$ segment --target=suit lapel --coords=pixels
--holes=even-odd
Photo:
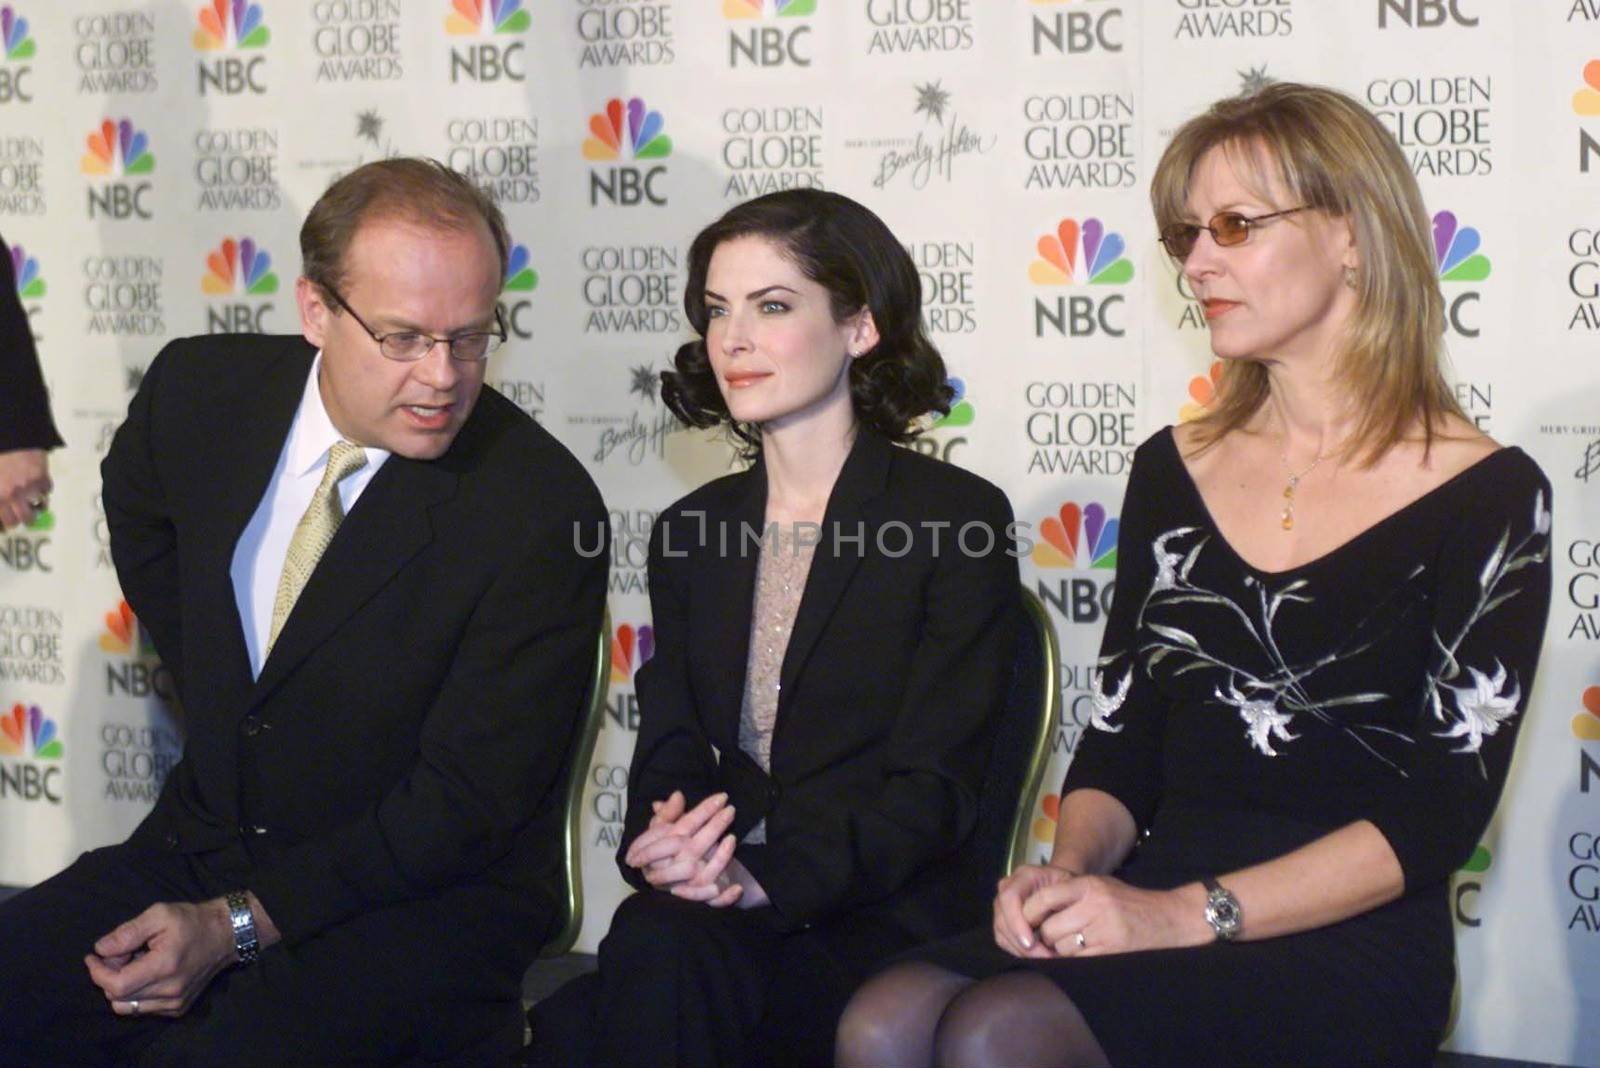
[[[767,494],[765,464],[759,460],[745,473],[739,495],[728,515],[706,515],[705,546],[695,555],[694,588],[705,593],[695,601],[704,607],[693,633],[707,634],[712,666],[707,729],[723,748],[736,748],[749,651],[750,627],[759,555],[756,545],[743,542],[742,533],[747,527],[759,531],[764,521]],[[689,538],[698,537],[698,531],[688,530]],[[721,539],[726,530],[726,550]]]
[[[459,475],[439,462],[419,462],[392,455],[371,481],[341,525],[294,606],[256,681],[250,704],[258,705],[313,651],[353,615],[413,557],[432,541],[435,533],[429,509],[454,495]]]
[[[204,557],[196,570],[197,580],[203,587],[190,604],[210,607],[215,614],[199,628],[216,637],[216,661],[206,669],[225,685],[247,687],[251,679],[251,667],[231,575],[232,560],[238,539],[259,505],[273,473],[300,402],[315,350],[298,338],[287,342],[285,356],[267,365],[265,371],[240,391],[245,401],[218,413],[218,422],[205,437],[211,444],[205,466],[216,475],[203,488],[214,503],[199,514],[205,527],[196,542],[204,547]]]
[[[795,683],[876,534],[866,519],[865,507],[885,489],[893,446],[886,440],[862,427],[829,498],[822,525],[822,539],[816,547],[781,670],[778,726],[780,730],[784,712],[795,690]],[[858,524],[864,524],[861,543],[843,539],[857,535]]]

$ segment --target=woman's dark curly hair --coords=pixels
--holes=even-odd
[[[726,425],[751,455],[760,449],[759,427],[734,421],[716,380],[704,341],[708,325],[705,288],[711,255],[724,241],[747,236],[763,237],[780,245],[803,274],[829,291],[833,318],[840,323],[863,308],[869,308],[880,337],[877,345],[849,363],[849,386],[856,420],[892,441],[905,442],[921,431],[913,421],[931,411],[947,414],[953,397],[942,358],[924,332],[921,319],[921,278],[906,250],[877,215],[848,197],[818,189],[795,189],[773,193],[737,205],[699,233],[691,246],[684,304],[688,320],[701,337],[680,347],[673,360],[676,370],[661,373],[662,399],[678,418],[694,428]]]

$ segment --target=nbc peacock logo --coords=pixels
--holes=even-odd
[[[153,643],[148,634],[139,624],[136,616],[126,600],[121,600],[116,607],[106,613],[104,617],[104,627],[97,642],[101,650],[114,656],[136,658],[153,658],[157,655]]]
[[[1206,374],[1192,377],[1188,385],[1189,400],[1182,405],[1179,412],[1179,422],[1188,422],[1199,418],[1207,413],[1215,401],[1220,384],[1224,366],[1222,360],[1213,360]]]
[[[1460,226],[1457,216],[1452,211],[1444,210],[1433,215],[1434,243],[1440,281],[1449,282],[1479,282],[1489,278],[1491,267],[1489,259],[1478,250],[1481,244],[1481,235],[1476,228]]]
[[[9,252],[13,273],[16,283],[16,293],[19,299],[28,300],[42,298],[47,292],[46,284],[41,275],[39,262],[36,257],[30,256],[21,245],[13,245]]]
[[[646,202],[661,207],[667,203],[665,193],[657,184],[667,172],[662,162],[672,154],[672,140],[664,131],[664,118],[660,112],[649,108],[641,97],[611,98],[603,109],[589,117],[589,135],[582,144],[582,155],[593,164],[615,164],[608,167],[593,166],[590,175],[590,206],[597,206],[603,197],[613,204],[630,207]]]
[[[523,8],[522,0],[451,0],[451,9],[445,20],[446,32],[453,36],[470,36],[523,33],[531,26],[530,12]]]
[[[37,760],[60,760],[64,751],[63,742],[57,737],[58,731],[55,721],[46,716],[38,705],[25,706],[16,702],[8,714],[0,717],[0,755]]]
[[[1108,231],[1100,219],[1089,218],[1080,223],[1075,219],[1063,218],[1054,231],[1041,235],[1036,242],[1037,257],[1029,266],[1029,278],[1034,284],[1044,286],[1063,286],[1071,284],[1118,285],[1127,283],[1133,276],[1133,264],[1123,255],[1127,244],[1120,234]]]
[[[1031,826],[1031,837],[1034,842],[1048,849],[1054,841],[1059,817],[1060,798],[1058,794],[1052,793],[1041,797],[1038,806],[1038,813]]]
[[[971,401],[966,398],[966,386],[964,380],[958,377],[947,377],[947,382],[954,391],[950,412],[932,423],[929,429],[957,428],[969,426],[975,421],[975,409]]]
[[[192,41],[194,48],[199,51],[250,50],[263,48],[270,39],[270,31],[264,24],[262,4],[248,0],[214,0],[211,4],[201,7],[198,12],[198,27],[193,31]]]
[[[6,62],[17,63],[36,57],[36,43],[30,32],[30,25],[27,19],[22,16],[10,5],[0,6],[0,52]],[[5,98],[0,94],[0,102]]]
[[[1039,539],[1030,554],[1034,564],[1042,568],[1082,568],[1115,570],[1117,561],[1117,540],[1119,519],[1109,516],[1103,504],[1091,503],[1083,506],[1071,501],[1062,504],[1057,513],[1042,519],[1039,525]]]
[[[502,287],[502,293],[529,293],[536,289],[539,279],[537,272],[531,267],[531,255],[526,245],[514,244],[510,251]]]
[[[271,270],[271,257],[265,249],[260,248],[250,236],[237,240],[231,237],[223,240],[206,258],[206,270],[201,281],[202,292],[211,296],[225,296],[240,295],[259,296],[277,293],[279,286],[279,276]]]
[[[1581,710],[1573,716],[1570,726],[1574,737],[1582,741],[1600,741],[1600,686],[1590,686],[1584,690],[1581,696]]]
[[[757,19],[775,17],[802,17],[814,14],[816,10],[817,0],[723,0],[723,17],[730,20]]]
[[[532,319],[533,304],[529,298],[539,284],[539,273],[533,268],[531,253],[526,245],[514,242],[509,252],[498,308],[510,336],[522,340],[529,340],[533,336]]]
[[[729,22],[728,61],[730,69],[745,66],[767,68],[790,66],[803,68],[812,65],[809,37],[813,28],[804,20],[816,12],[817,0],[722,0],[723,17]]]
[[[1491,268],[1489,259],[1479,251],[1483,239],[1476,228],[1460,225],[1457,215],[1444,209],[1433,216],[1434,242],[1438,272],[1441,282],[1462,283],[1482,282],[1489,277]],[[1481,330],[1470,323],[1465,313],[1468,306],[1478,304],[1480,292],[1474,288],[1447,294],[1445,317],[1448,330],[1463,337],[1476,338]]]
[[[611,643],[611,657],[610,680],[613,685],[624,685],[631,684],[635,672],[653,657],[654,649],[653,626],[643,624],[637,628],[630,624],[622,624],[615,629]]]
[[[127,118],[116,121],[109,118],[87,136],[87,150],[79,163],[83,175],[114,178],[151,174],[156,161],[150,151],[150,139]]]
[[[672,140],[663,132],[664,120],[660,112],[649,109],[642,98],[634,97],[625,102],[619,98],[610,99],[603,110],[592,115],[589,121],[590,136],[583,142],[582,151],[585,158],[597,162],[616,161],[625,157],[637,160],[655,160],[669,157],[672,150]]]

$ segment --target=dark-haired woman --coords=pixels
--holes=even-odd
[[[619,866],[639,892],[623,902],[599,951],[599,974],[534,1011],[537,1049],[566,1041],[568,1059],[603,1065],[827,1064],[835,1021],[855,984],[886,960],[921,941],[958,930],[984,915],[991,876],[975,870],[971,839],[993,722],[1009,678],[1018,585],[1007,498],[987,481],[903,447],[917,419],[950,403],[943,363],[921,330],[919,277],[900,243],[872,212],[840,195],[811,190],[776,193],[735,207],[699,235],[691,248],[685,308],[701,339],[683,347],[662,382],[665,401],[689,425],[729,427],[755,461],[748,470],[710,482],[661,513],[650,540],[650,589],[657,650],[636,678],[641,717]],[[587,1025],[587,1037],[555,1034],[575,1018]]]
[[[1391,135],[1359,102],[1334,90],[1279,82],[1256,94],[1223,101],[1179,128],[1154,172],[1151,194],[1163,242],[1206,310],[1213,352],[1227,361],[1214,407],[1201,421],[1157,434],[1138,449],[1122,509],[1115,597],[1093,681],[1093,714],[1067,774],[1050,863],[1019,868],[1000,885],[989,927],[924,951],[864,985],[841,1021],[839,1064],[1159,1068],[1200,1066],[1429,1066],[1446,1023],[1454,969],[1448,878],[1470,856],[1498,801],[1535,673],[1550,595],[1550,484],[1521,449],[1500,447],[1464,418],[1439,368],[1443,313],[1430,221],[1408,162]]]

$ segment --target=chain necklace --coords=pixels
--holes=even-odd
[[[1300,481],[1312,472],[1325,459],[1325,454],[1320,451],[1308,466],[1296,474],[1290,466],[1285,435],[1280,436],[1280,459],[1285,469],[1289,472],[1287,481],[1282,494],[1284,501],[1281,517],[1281,526],[1284,531],[1291,531],[1294,527],[1294,511],[1295,493]]]

